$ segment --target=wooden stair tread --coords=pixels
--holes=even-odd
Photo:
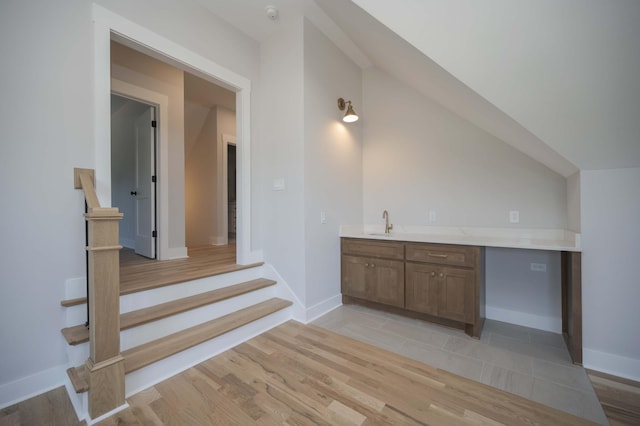
[[[290,306],[293,302],[277,298],[273,298],[268,300],[221,317],[127,350],[122,352],[124,359],[125,373],[129,373],[221,335],[273,313]]]
[[[81,393],[88,391],[89,387],[86,368],[84,364],[80,366],[67,369],[67,373],[76,392]]]
[[[218,266],[213,270],[209,270],[204,273],[200,271],[189,271],[189,273],[172,274],[150,281],[146,280],[129,284],[121,279],[120,288],[120,295],[124,295],[152,289],[189,281],[196,279],[204,278],[257,267],[262,266],[263,262],[254,263],[245,265],[234,264]],[[86,296],[80,298],[70,299],[61,301],[62,307],[68,307],[82,304],[86,304]],[[165,262],[176,262],[176,260]]]
[[[275,284],[275,281],[263,278],[259,278],[242,283],[233,285],[203,293],[168,302],[142,309],[125,313],[120,315],[120,330],[124,330],[203,306],[261,289]],[[67,341],[69,345],[75,345],[89,341],[89,329],[84,325],[79,325],[62,329],[62,333]]]
[[[80,297],[82,298],[69,299],[61,301],[61,306],[66,307],[70,307],[86,303],[86,297]]]

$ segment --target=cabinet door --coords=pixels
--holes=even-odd
[[[380,303],[401,307],[404,307],[405,296],[404,291],[404,262],[400,261],[373,259],[369,259],[367,279],[367,287],[368,292],[367,299]]]
[[[343,255],[341,259],[341,269],[342,281],[341,286],[342,294],[349,296],[360,298],[367,298],[367,276],[370,264],[370,260],[367,258],[353,256]]]
[[[474,307],[475,295],[475,290],[474,273],[470,270],[457,268],[444,267],[439,268],[438,279],[439,277],[438,303],[438,316],[466,323],[473,323],[475,320],[475,311]]]
[[[439,284],[436,265],[422,264],[406,263],[406,308],[410,310],[429,314],[434,316],[438,314],[438,290]]]

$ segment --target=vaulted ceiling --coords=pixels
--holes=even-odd
[[[305,15],[361,67],[376,66],[566,177],[579,169],[608,169],[640,166],[640,2],[636,0],[482,0],[319,0],[196,0],[258,41],[297,16]],[[265,7],[267,3],[277,5],[280,18],[274,22],[266,18]]]

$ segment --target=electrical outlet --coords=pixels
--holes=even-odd
[[[509,212],[509,219],[510,223],[519,223],[519,211],[515,210]]]
[[[531,263],[530,266],[531,271],[538,272],[546,272],[547,270],[547,265],[543,263]]]
[[[437,216],[436,211],[432,210],[429,210],[428,214],[428,218],[429,222],[436,222],[437,218]]]

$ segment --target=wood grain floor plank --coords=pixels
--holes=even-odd
[[[145,413],[145,421],[166,424],[192,424],[205,421],[210,424],[368,425],[391,424],[424,425],[494,424],[517,425],[588,425],[588,421],[499,390],[318,328],[290,321],[209,360],[180,375],[153,387],[158,391],[149,391],[144,395],[128,399],[131,413]],[[121,419],[131,418],[125,412]]]
[[[617,425],[640,425],[640,383],[633,381],[590,370],[587,370],[588,376],[601,403],[604,411],[612,426]]]
[[[261,266],[263,262],[241,265],[236,264],[235,243],[224,246],[210,246],[198,248],[189,248],[187,258],[160,261],[145,258],[136,254],[130,249],[121,249],[120,254],[120,294],[123,295],[193,280],[251,268]],[[62,301],[61,305],[67,307],[86,303],[86,298],[82,297]]]

